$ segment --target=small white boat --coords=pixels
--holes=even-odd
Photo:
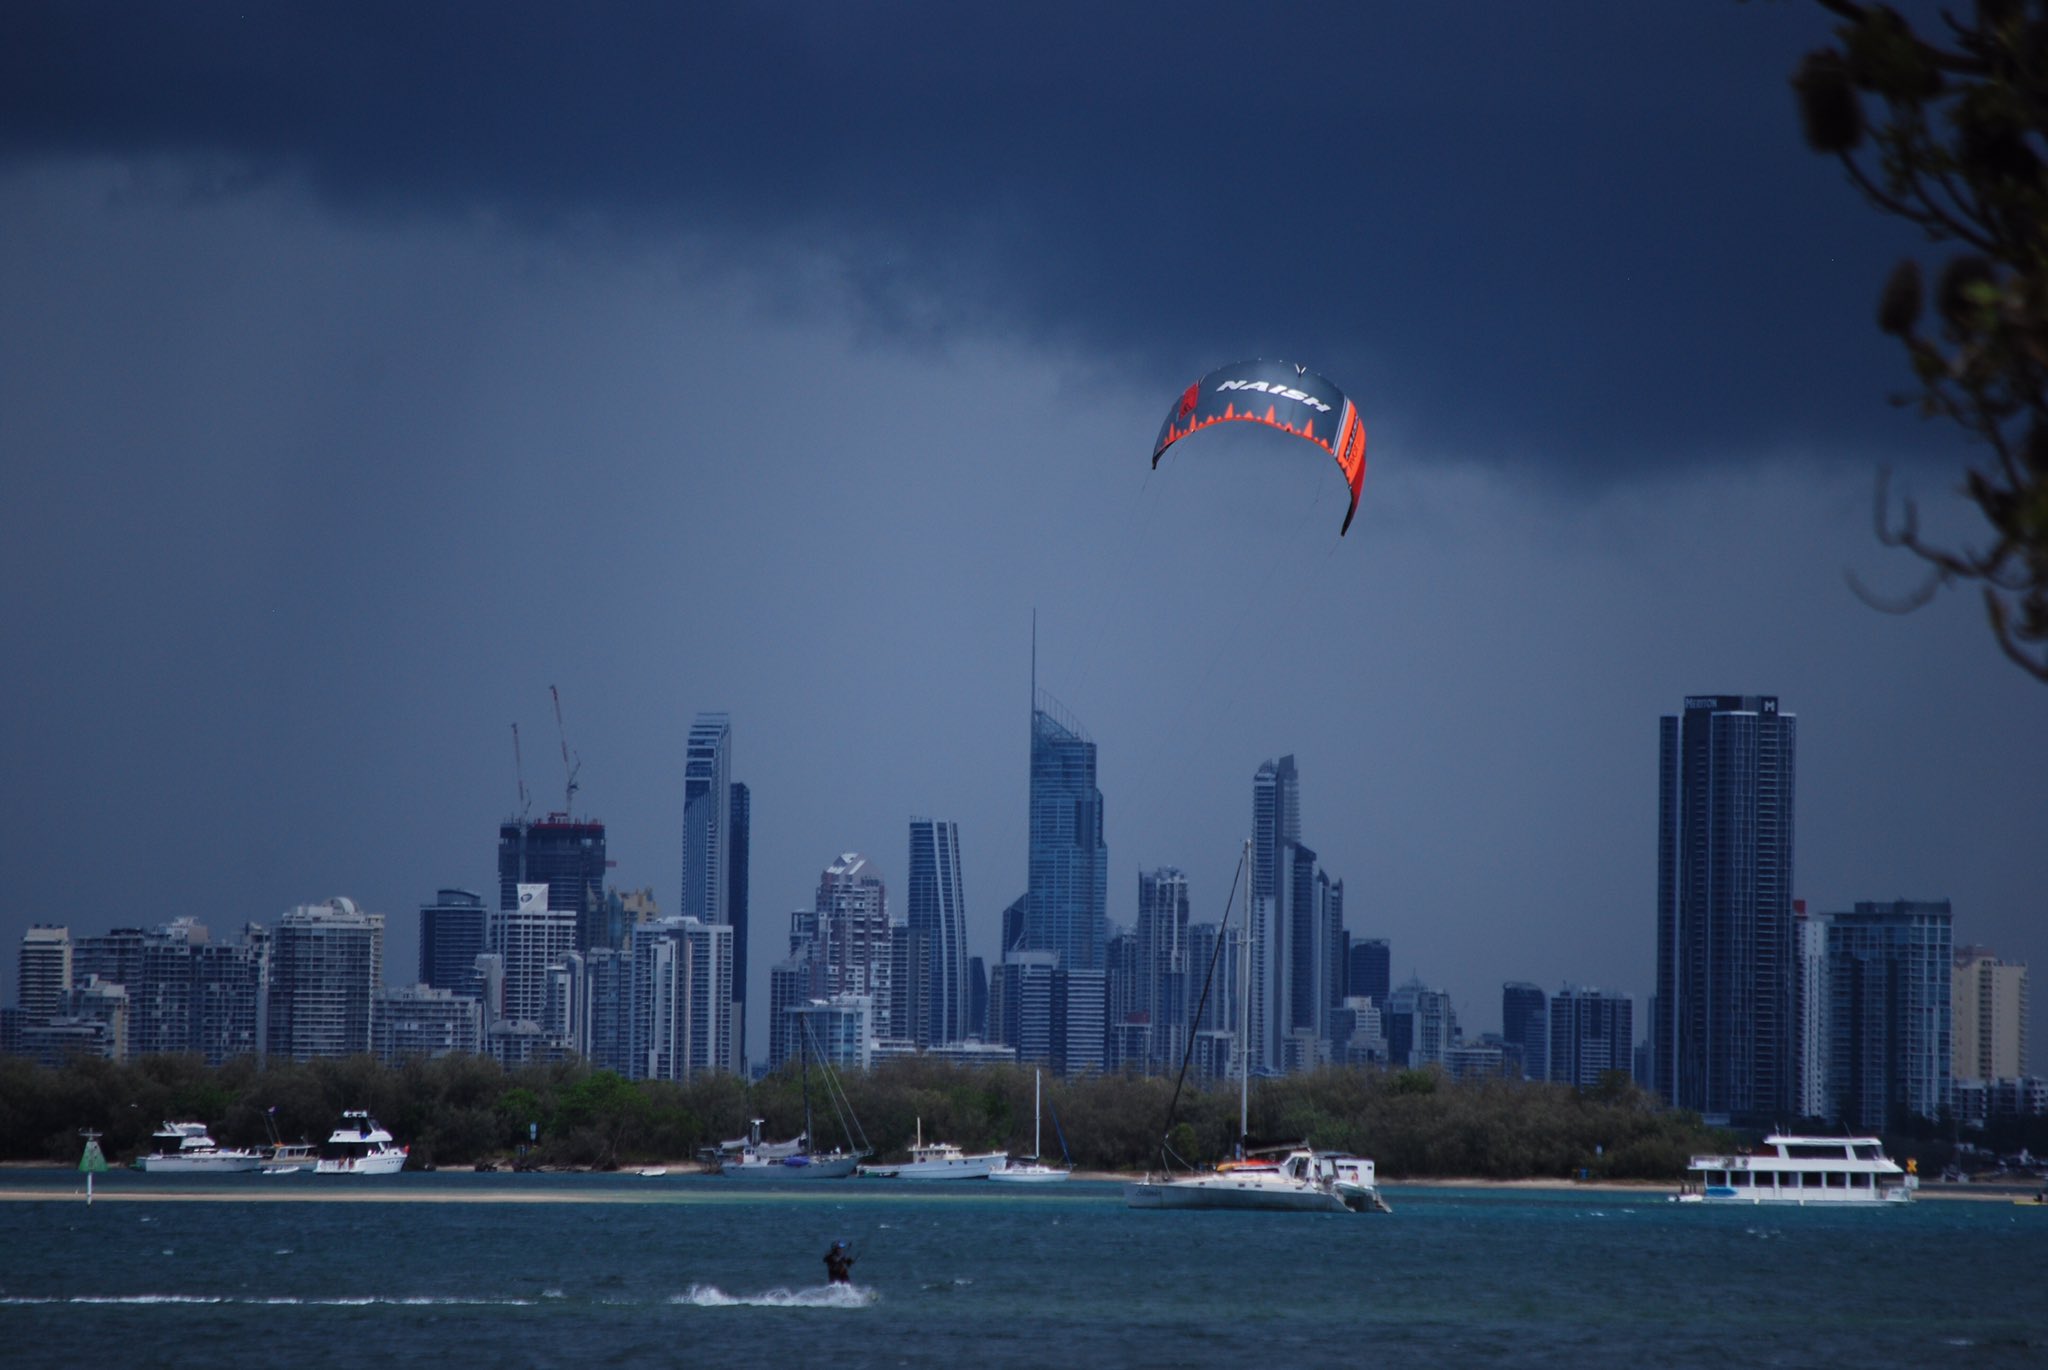
[[[344,1111],[340,1124],[323,1147],[314,1168],[315,1174],[389,1175],[404,1169],[409,1149],[395,1144],[393,1136],[364,1111]]]
[[[1009,1158],[1007,1152],[966,1153],[956,1144],[948,1142],[925,1143],[922,1139],[920,1118],[917,1122],[917,1140],[909,1150],[910,1159],[905,1163],[861,1166],[861,1173],[866,1176],[920,1181],[988,1179],[994,1171],[1007,1165]]]
[[[1343,1154],[1326,1156],[1334,1171],[1336,1191],[1352,1211],[1391,1213],[1391,1208],[1378,1189],[1376,1181],[1376,1164],[1370,1159]]]
[[[286,1144],[282,1142],[275,1121],[276,1110],[274,1106],[265,1114],[266,1126],[270,1140],[263,1152],[263,1174],[284,1174],[313,1170],[318,1160],[317,1150],[311,1143],[303,1142]]]
[[[1009,1183],[1054,1183],[1066,1181],[1071,1177],[1071,1166],[1054,1166],[1043,1163],[1041,1156],[1042,1142],[1040,1124],[1042,1093],[1042,1071],[1034,1070],[1034,1147],[1032,1155],[1022,1158],[1011,1158],[1003,1167],[991,1171],[987,1178],[993,1181]]]
[[[650,1166],[641,1168],[636,1172],[638,1176],[645,1178],[657,1178],[666,1176],[669,1172],[665,1166]]]
[[[313,1170],[319,1158],[315,1147],[308,1143],[279,1144],[271,1146],[263,1155],[263,1169],[265,1173],[293,1173]]]
[[[157,1150],[140,1158],[135,1164],[145,1172],[155,1174],[217,1174],[257,1171],[264,1165],[264,1154],[254,1150],[221,1148],[211,1136],[205,1124],[194,1122],[165,1122],[153,1136]]]
[[[1884,1155],[1879,1137],[1829,1137],[1771,1133],[1757,1153],[1693,1156],[1687,1168],[1695,1178],[1674,1200],[1681,1202],[1761,1204],[1878,1204],[1911,1202],[1918,1187],[1918,1177],[1910,1160],[1904,1169]]]

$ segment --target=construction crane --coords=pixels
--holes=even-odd
[[[518,723],[512,722],[511,729],[515,753],[515,773],[517,780],[520,805],[520,817],[523,822],[530,812],[530,800],[523,776],[523,760],[521,754]]]
[[[550,690],[557,724],[565,775],[565,805],[562,818],[570,819],[573,806],[573,797],[579,787],[575,778],[580,770],[580,756],[572,765],[570,752],[567,746],[558,689],[551,683]]]

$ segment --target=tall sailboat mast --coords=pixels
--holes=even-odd
[[[1240,1055],[1240,1124],[1237,1147],[1237,1159],[1245,1159],[1248,1131],[1248,1089],[1250,1048],[1249,1031],[1249,1015],[1251,959],[1252,839],[1245,839],[1242,866],[1244,874],[1246,898],[1240,932],[1240,1026],[1238,1036],[1238,1048]]]

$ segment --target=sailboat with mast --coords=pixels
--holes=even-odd
[[[1192,1017],[1190,1034],[1161,1142],[1162,1172],[1126,1186],[1126,1206],[1136,1209],[1244,1209],[1305,1212],[1347,1212],[1358,1206],[1340,1183],[1336,1162],[1303,1142],[1282,1147],[1253,1149],[1248,1144],[1250,951],[1248,930],[1239,930],[1239,1022],[1232,1054],[1237,1058],[1240,1093],[1238,1138],[1232,1159],[1211,1170],[1174,1169],[1175,1156],[1168,1140],[1195,1039],[1193,1028],[1203,1016],[1200,1006]],[[1235,879],[1223,919],[1224,936],[1219,936],[1204,983],[1201,1005],[1206,1006],[1209,986],[1227,934],[1230,907],[1238,891]],[[1248,916],[1252,842],[1247,838],[1238,871],[1245,884]]]
[[[809,1019],[799,1014],[804,1120],[804,1131],[794,1140],[781,1143],[761,1142],[761,1120],[753,1120],[749,1138],[721,1160],[720,1173],[731,1177],[763,1179],[832,1179],[852,1176],[872,1151],[835,1073],[820,1051],[819,1066],[825,1092],[840,1125],[845,1145],[828,1152],[815,1151],[810,1080],[811,1050],[815,1040]]]
[[[987,1178],[992,1181],[1012,1183],[1053,1183],[1067,1181],[1072,1175],[1071,1158],[1067,1156],[1063,1135],[1061,1141],[1064,1166],[1045,1165],[1042,1158],[1041,1115],[1042,1089],[1042,1071],[1034,1070],[1034,1146],[1031,1156],[1011,1159],[1005,1166],[990,1172]],[[1056,1133],[1059,1126],[1055,1115]]]

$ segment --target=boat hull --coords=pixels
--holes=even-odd
[[[1061,1168],[1047,1166],[1026,1164],[991,1171],[987,1178],[991,1181],[1022,1184],[1042,1184],[1063,1182],[1071,1179],[1071,1171]]]
[[[871,1177],[923,1182],[953,1180],[979,1180],[991,1178],[993,1173],[1007,1164],[1007,1154],[992,1153],[986,1155],[907,1163],[900,1165],[872,1166],[862,1167],[862,1173]]]
[[[386,1175],[399,1173],[405,1166],[408,1154],[401,1149],[387,1152],[375,1152],[359,1156],[319,1159],[314,1168],[314,1174],[331,1175]]]
[[[727,1160],[721,1165],[720,1173],[726,1176],[745,1179],[791,1180],[822,1180],[848,1178],[859,1168],[860,1156],[819,1157],[792,1156],[777,1158]]]
[[[1209,1210],[1247,1210],[1342,1213],[1351,1211],[1342,1197],[1330,1190],[1308,1186],[1285,1186],[1223,1176],[1187,1180],[1138,1182],[1126,1185],[1126,1206],[1139,1209]]]
[[[222,1151],[211,1153],[143,1156],[140,1160],[140,1169],[149,1174],[223,1174],[258,1171],[265,1163],[264,1158],[255,1153]]]

